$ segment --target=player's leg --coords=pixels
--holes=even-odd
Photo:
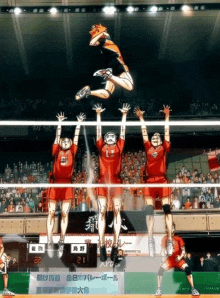
[[[118,251],[118,244],[121,227],[121,197],[113,197],[113,215],[114,231],[114,235],[112,248],[111,255],[111,260],[114,261],[116,260]]]
[[[153,199],[147,192],[147,196],[146,193],[146,189],[145,191],[145,207],[146,219],[146,223],[148,231],[148,241],[149,255],[150,257],[154,257],[155,253],[155,244],[153,236],[154,217]],[[147,191],[149,190],[148,188]]]
[[[115,89],[115,84],[109,80],[107,80],[105,86],[105,88],[95,89],[96,90],[91,90],[90,86],[86,86],[84,87],[76,94],[75,99],[78,100],[82,99],[82,98],[90,96],[94,96],[103,99],[108,99],[114,91]]]
[[[158,273],[157,284],[158,282],[158,288],[155,294],[157,296],[161,296],[162,294],[161,286],[162,282],[163,274],[164,272],[169,270],[169,264],[166,260],[160,267]]]
[[[165,216],[165,222],[167,230],[167,238],[168,236],[167,245],[167,253],[168,255],[172,255],[173,251],[172,234],[172,223],[173,223],[171,211],[171,206],[170,208],[171,201],[170,197],[162,197],[162,204]]]
[[[198,291],[196,290],[194,286],[194,282],[191,270],[187,263],[184,261],[183,265],[179,268],[182,269],[186,274],[188,283],[190,284],[191,288],[191,294],[194,296],[198,296],[200,295]]]
[[[55,215],[57,200],[55,200],[57,190],[53,188],[48,191],[48,199],[49,197],[48,205],[48,209],[47,228],[47,252],[49,257],[52,258],[53,256],[53,231],[55,220]]]
[[[3,290],[2,295],[7,296],[13,296],[16,294],[12,292],[7,289],[8,283],[8,274],[6,273],[4,274],[2,274],[3,284]],[[4,263],[4,267],[6,266]],[[4,270],[4,268],[1,269]]]
[[[104,89],[92,90],[91,89],[90,95],[93,96],[98,97],[104,99],[108,99],[114,91],[115,89],[115,84],[109,80],[108,81],[107,79],[106,84]]]
[[[57,254],[58,258],[61,258],[63,254],[64,246],[64,239],[65,237],[68,224],[69,216],[69,212],[71,205],[71,199],[67,200],[63,200],[62,202],[61,213],[61,230],[60,239],[58,245],[58,249]]]
[[[115,84],[117,84],[121,86],[123,88],[129,91],[132,91],[134,87],[133,79],[128,71],[124,71],[125,69],[121,64],[118,69],[114,71],[118,72],[119,70],[118,76],[117,74],[115,75],[113,74],[113,70],[112,68],[102,69],[97,71],[92,75],[102,77],[107,80],[109,80]],[[123,72],[120,73],[120,72],[119,69],[123,70]]]
[[[98,230],[100,242],[100,260],[103,262],[107,260],[107,257],[105,243],[105,237],[106,221],[107,203],[107,197],[99,195],[98,196]]]
[[[123,88],[129,91],[132,91],[134,89],[134,85],[133,80],[129,72],[123,72],[120,76],[116,76],[114,75],[110,76],[109,80],[110,79],[113,83],[120,85]]]

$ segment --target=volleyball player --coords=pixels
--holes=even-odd
[[[121,169],[122,157],[122,153],[124,149],[125,141],[125,125],[127,114],[131,107],[127,104],[123,104],[123,108],[119,109],[122,113],[122,124],[120,134],[120,136],[117,141],[116,133],[112,132],[107,132],[103,139],[102,135],[101,124],[101,114],[104,110],[100,105],[96,105],[94,108],[97,114],[97,128],[96,145],[99,152],[99,183],[107,184],[111,184],[121,183],[120,175]],[[111,260],[114,261],[116,260],[118,251],[118,243],[121,226],[121,217],[120,210],[121,212],[122,192],[122,187],[112,188],[108,190],[107,188],[97,188],[98,212],[98,230],[100,241],[100,259],[103,263],[107,259],[105,243],[106,214],[107,211],[108,199],[112,199],[113,203],[113,208],[114,236],[111,254]]]
[[[56,137],[52,149],[52,155],[54,156],[53,171],[52,173],[53,177],[54,183],[62,183],[67,184],[71,183],[71,179],[73,175],[74,169],[74,162],[75,158],[78,148],[78,142],[81,122],[85,120],[86,116],[82,113],[77,117],[78,123],[75,130],[75,134],[73,140],[69,138],[61,138],[61,122],[68,118],[64,117],[64,113],[57,114],[58,124],[56,132]],[[71,201],[74,197],[74,193],[73,188],[55,188],[51,187],[48,191],[47,195],[49,200],[48,207],[49,214],[48,215],[47,226],[48,244],[48,248],[47,250],[49,257],[53,258],[53,230],[55,219],[55,212],[57,203],[60,201],[62,202],[61,213],[61,232],[60,239],[58,243],[58,248],[57,255],[60,259],[63,254],[64,244],[64,240],[68,224],[68,215],[71,204]]]
[[[4,252],[4,248],[1,236],[0,238],[0,273],[2,274],[3,284],[3,290],[2,295],[5,296],[13,296],[16,294],[7,289],[8,283],[8,277],[7,270],[8,264],[11,259],[11,257],[10,256],[5,254]]]
[[[108,99],[114,91],[116,84],[127,90],[132,91],[134,87],[133,80],[130,74],[128,67],[125,63],[123,59],[120,51],[117,45],[111,40],[110,36],[107,31],[107,28],[100,24],[96,24],[92,26],[90,32],[91,37],[89,45],[97,47],[101,52],[104,56],[105,63],[106,69],[102,69],[95,72],[92,76],[104,78],[104,88],[99,88],[95,90],[91,90],[91,86],[85,86],[76,94],[75,99],[79,100],[85,97],[94,96],[103,99]]]
[[[141,127],[145,150],[147,162],[146,163],[145,173],[147,178],[146,183],[160,183],[167,184],[166,172],[167,170],[167,155],[170,151],[170,137],[168,121],[169,121],[170,111],[171,111],[169,106],[164,106],[164,109],[162,111],[165,115],[165,120],[167,123],[165,127],[164,141],[163,142],[159,133],[155,133],[149,141],[146,125],[143,124]],[[168,255],[171,255],[173,250],[172,241],[172,218],[170,205],[171,203],[171,189],[166,187],[167,188],[152,188],[146,187],[144,191],[146,218],[148,229],[148,238],[149,254],[152,258],[155,253],[155,244],[153,236],[154,212],[154,205],[155,199],[159,196],[162,201],[162,204],[165,215],[165,219],[167,230],[168,236],[167,247],[167,251]],[[135,108],[134,112],[139,118],[141,122],[144,122],[143,114],[146,112],[139,109],[140,108]]]
[[[167,257],[166,259],[160,267],[159,271],[158,272],[158,288],[155,294],[157,296],[161,296],[162,294],[161,288],[162,278],[164,272],[174,268],[178,268],[185,272],[187,277],[187,280],[190,285],[191,289],[191,294],[194,296],[198,296],[200,295],[198,291],[194,288],[194,283],[192,274],[191,269],[186,262],[185,259],[186,252],[185,251],[185,244],[182,238],[178,236],[175,236],[174,232],[175,230],[175,225],[173,222],[172,229],[172,240],[173,250],[174,250],[171,256]],[[167,256],[167,252],[166,250],[168,238],[166,236],[162,238],[162,255],[163,257]]]

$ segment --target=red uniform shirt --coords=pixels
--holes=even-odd
[[[74,170],[74,162],[75,156],[77,152],[78,147],[74,144],[72,144],[70,148],[67,150],[62,150],[62,149],[59,144],[53,144],[52,151],[53,156],[55,156],[55,158],[53,166],[53,175],[55,179],[56,180],[63,179],[67,180],[69,179],[70,180],[73,174]]]
[[[106,183],[110,182],[114,182],[115,179],[119,179],[120,177],[121,168],[122,154],[124,148],[125,140],[124,140],[119,137],[117,143],[113,145],[109,145],[105,144],[103,138],[100,138],[96,143],[97,148],[99,151],[99,175],[101,180],[103,179]]]
[[[170,148],[170,144],[171,143],[164,140],[162,144],[160,146],[156,147],[152,146],[151,142],[150,141],[144,142],[146,156],[147,160],[145,169],[146,173],[146,176],[151,177],[166,176],[167,160],[166,156],[168,152],[169,154]]]
[[[181,247],[185,246],[185,244],[182,238],[178,236],[173,236],[172,240],[173,244],[173,255],[172,253],[171,257],[175,258],[179,255],[181,255],[182,251]],[[167,247],[167,243],[168,237],[166,236],[162,238],[162,248],[166,248]]]

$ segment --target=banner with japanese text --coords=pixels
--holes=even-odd
[[[124,294],[124,272],[93,272],[75,273],[77,272],[69,273],[60,273],[36,272],[32,272],[30,275],[29,294]]]

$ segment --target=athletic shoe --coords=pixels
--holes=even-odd
[[[105,245],[102,245],[100,248],[100,259],[103,263],[104,262],[107,260],[106,248]]]
[[[52,241],[51,243],[50,241],[47,245],[47,253],[49,257],[49,258],[53,258],[54,256],[54,249]]]
[[[108,68],[106,69],[102,69],[97,71],[92,75],[94,76],[98,76],[102,77],[106,80],[110,78],[112,75],[112,68]]]
[[[173,245],[172,240],[168,239],[167,242],[167,253],[169,256],[172,255],[173,251]]]
[[[162,293],[161,289],[158,288],[155,294],[155,296],[161,296],[162,294]]]
[[[194,296],[199,296],[200,294],[195,288],[191,290],[191,295]]]
[[[89,96],[91,91],[89,86],[87,86],[83,87],[79,92],[78,91],[75,97],[76,100],[79,100],[85,97],[88,97]]]
[[[154,257],[155,253],[155,244],[153,236],[152,238],[149,238],[148,241],[149,255],[150,257]]]
[[[60,258],[63,256],[64,246],[64,242],[59,241],[58,244],[58,246],[57,257]]]
[[[15,293],[14,293],[10,291],[9,291],[7,288],[3,290],[2,295],[5,296],[15,296]]]
[[[118,252],[118,247],[112,246],[111,257],[110,256],[111,260],[111,261],[115,262],[117,258]]]

